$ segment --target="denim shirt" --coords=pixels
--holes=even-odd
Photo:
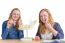
[[[7,27],[7,21],[4,21],[2,25],[2,39],[19,39],[24,37],[23,30],[20,30],[16,29],[15,25],[14,27],[13,25],[9,30]]]

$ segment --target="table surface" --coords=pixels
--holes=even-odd
[[[65,42],[64,38],[63,40],[28,40],[24,39],[26,40],[0,40],[0,43],[65,43]]]

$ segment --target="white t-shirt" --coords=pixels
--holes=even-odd
[[[53,35],[51,34],[53,33],[46,32],[45,34],[41,34],[41,38],[44,40],[52,40]]]

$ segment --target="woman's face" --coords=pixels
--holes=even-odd
[[[43,23],[49,22],[48,21],[48,13],[46,11],[42,11],[40,14],[40,18]]]
[[[20,15],[20,11],[16,10],[14,10],[12,14],[12,18],[14,21],[18,20]]]

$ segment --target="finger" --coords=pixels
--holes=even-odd
[[[13,24],[14,23],[12,19],[9,19],[9,22]]]

